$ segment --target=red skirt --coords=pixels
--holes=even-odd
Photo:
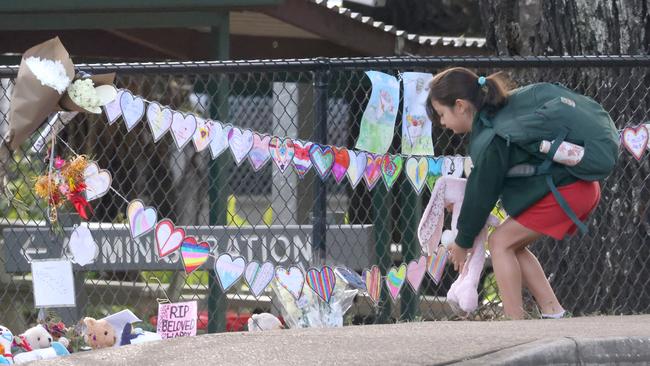
[[[565,235],[574,233],[577,228],[561,207],[551,192],[546,195],[546,196],[522,213],[514,218],[518,223],[532,230],[552,237],[558,240],[563,239]],[[579,181],[568,185],[559,187],[558,190],[579,219],[584,221],[588,216],[596,207],[600,199],[600,187],[598,182]]]

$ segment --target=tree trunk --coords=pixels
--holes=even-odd
[[[532,247],[549,276],[558,296],[566,308],[578,313],[626,313],[649,312],[650,294],[646,280],[650,275],[650,244],[648,238],[650,231],[648,220],[650,195],[646,177],[650,174],[650,168],[647,155],[638,163],[626,150],[622,149],[617,168],[601,185],[602,189],[601,203],[590,219],[590,235],[560,242],[547,239]],[[555,0],[543,1],[521,0],[481,0],[481,12],[486,31],[487,44],[499,55],[511,56],[648,54],[650,39],[650,17],[647,0]],[[578,68],[569,66],[560,68],[534,68],[509,70],[513,79],[520,84],[541,81],[561,82],[574,89],[594,98],[606,108],[619,129],[645,122],[650,108],[648,84],[650,77],[645,69],[616,67]]]

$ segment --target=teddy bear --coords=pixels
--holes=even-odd
[[[93,349],[97,349],[111,347],[115,345],[117,338],[113,326],[105,319],[96,320],[96,319],[87,316],[83,321],[86,328],[84,335],[85,342]]]
[[[39,324],[25,331],[21,336],[23,338],[27,341],[32,350],[42,349],[50,347],[53,340],[52,335],[40,324]]]

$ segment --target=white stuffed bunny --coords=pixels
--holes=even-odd
[[[418,236],[423,252],[429,255],[433,255],[442,239],[442,244],[447,246],[454,242],[457,232],[457,221],[463,201],[466,179],[444,176],[436,181],[430,200],[425,210],[418,229]],[[475,239],[472,249],[462,272],[450,288],[447,294],[447,300],[455,314],[466,316],[478,308],[478,285],[485,260],[485,249],[484,245],[487,240],[488,226],[495,226],[499,224],[499,220],[491,214],[484,227]],[[445,208],[451,209],[452,215],[451,230],[443,230]]]

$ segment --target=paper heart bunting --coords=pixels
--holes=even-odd
[[[368,294],[371,300],[377,305],[380,299],[382,285],[381,284],[381,273],[378,266],[374,265],[368,270],[364,270],[363,277]]]
[[[224,125],[219,122],[214,122],[213,127],[213,137],[210,143],[210,150],[212,159],[215,159],[221,155],[229,146],[228,137],[229,133],[232,128],[232,125]]]
[[[381,177],[381,164],[383,156],[367,153],[366,165],[364,173],[364,179],[369,190],[373,189],[377,182]]]
[[[210,250],[210,245],[206,242],[199,242],[193,237],[188,236],[184,238],[180,248],[181,256],[186,274],[189,274],[193,272],[203,265],[207,261]]]
[[[136,199],[129,203],[127,210],[127,217],[129,221],[131,235],[134,239],[147,233],[154,229],[157,221],[157,215],[156,210],[152,207],[145,207],[143,201]]]
[[[123,90],[119,100],[121,112],[128,131],[131,131],[141,120],[144,115],[145,111],[145,103],[143,99],[139,97],[135,96],[128,90]]]
[[[356,272],[349,269],[345,267],[335,267],[334,271],[339,277],[345,283],[355,289],[361,290],[362,291],[366,291],[366,286],[364,281],[362,277]]]
[[[256,299],[262,294],[274,277],[275,273],[273,265],[269,262],[265,262],[261,265],[257,262],[251,260],[246,267],[245,274],[245,278],[251,292]]]
[[[306,276],[306,281],[310,288],[323,300],[328,303],[329,302],[336,283],[336,278],[334,272],[330,266],[323,266],[321,270],[314,268],[308,270]]]
[[[151,102],[148,106],[146,111],[147,121],[151,132],[153,137],[154,143],[158,142],[169,130],[172,124],[173,113],[171,109],[164,107],[159,104],[155,102]]]
[[[322,146],[317,144],[313,144],[309,151],[311,160],[314,167],[323,181],[326,179],[330,172],[334,161],[334,153],[330,146]]]
[[[384,179],[384,183],[389,190],[394,184],[398,178],[402,170],[403,166],[403,158],[398,155],[391,155],[387,154],[383,156],[381,166],[382,175]]]
[[[271,137],[267,135],[263,135],[258,133],[253,133],[253,143],[250,151],[248,154],[248,158],[254,171],[258,171],[269,161],[271,157],[269,149],[269,144]]]
[[[96,257],[99,252],[99,248],[92,235],[89,229],[86,225],[78,225],[73,231],[68,242],[68,246],[73,257],[73,261],[81,266],[85,266],[87,264],[93,263]]]
[[[155,228],[155,239],[159,258],[163,258],[173,253],[179,249],[185,237],[185,231],[181,228],[176,228],[172,221],[168,219],[162,219],[157,224]]]
[[[460,156],[448,156],[444,158],[442,166],[442,176],[451,176],[461,178],[464,171],[464,157]]]
[[[365,152],[361,151],[356,152],[352,150],[348,150],[350,158],[350,163],[346,173],[348,177],[348,180],[353,188],[357,188],[356,187],[363,177],[364,175],[367,162],[367,157]]]
[[[312,146],[312,142],[305,142],[298,140],[294,140],[294,156],[292,162],[295,170],[299,178],[302,179],[312,166],[312,162],[310,156],[310,150]]]
[[[436,180],[442,175],[442,166],[444,158],[442,157],[435,158],[429,157],[427,160],[428,166],[427,181],[426,183],[430,191],[432,191]]]
[[[426,157],[409,157],[406,162],[406,169],[405,167],[406,174],[415,191],[419,194],[421,193],[425,185],[428,171],[428,163]]]
[[[196,118],[197,124],[196,130],[192,138],[193,143],[196,151],[200,152],[206,149],[210,144],[214,136],[213,127],[214,122],[210,120],[206,120],[201,118]]]
[[[394,267],[391,268],[386,275],[386,279],[385,279],[389,294],[394,302],[397,298],[406,278],[407,267],[406,264],[401,264],[398,268]]]
[[[466,178],[469,177],[470,174],[472,169],[473,169],[473,165],[472,161],[470,157],[465,157],[464,162],[464,174]]]
[[[412,288],[417,293],[419,288],[426,273],[427,267],[427,257],[422,256],[416,261],[414,260],[408,263],[407,268],[407,273],[406,275],[407,281]]]
[[[253,132],[249,130],[245,130],[243,131],[236,127],[232,127],[228,133],[228,140],[230,149],[236,164],[239,166],[246,157],[253,146]]]
[[[427,272],[435,284],[439,284],[442,278],[447,260],[448,253],[445,247],[441,245],[438,248],[437,252],[427,258]]]
[[[233,258],[230,254],[224,253],[219,256],[215,262],[214,266],[216,274],[223,292],[227,292],[242,276],[246,268],[246,263],[243,257],[239,256]]]
[[[275,164],[283,174],[287,168],[293,160],[295,153],[294,146],[294,142],[289,138],[282,139],[278,137],[273,137],[269,143],[269,150],[272,158]]]
[[[343,148],[331,147],[334,154],[334,161],[331,170],[333,176],[338,185],[342,180],[345,176],[348,169],[350,165],[350,155],[348,149]]]
[[[301,297],[304,285],[305,276],[303,272],[300,268],[295,266],[291,266],[288,270],[281,267],[277,267],[275,271],[275,277],[279,284],[282,286],[297,300]]]
[[[639,161],[642,157],[648,146],[649,138],[648,130],[644,125],[640,125],[636,127],[628,127],[623,130],[622,135],[622,139],[624,147]]]
[[[186,115],[176,111],[174,111],[172,117],[171,132],[175,143],[179,151],[183,149],[187,145],[194,135],[196,131],[197,127],[197,121],[196,117],[190,114]]]
[[[109,125],[112,125],[122,114],[120,103],[121,96],[124,91],[123,89],[119,89],[115,99],[107,104],[103,106],[104,111]]]
[[[96,162],[90,162],[84,171],[84,181],[86,185],[85,193],[87,201],[91,201],[105,195],[110,188],[112,180],[111,174],[108,170],[100,169]]]

